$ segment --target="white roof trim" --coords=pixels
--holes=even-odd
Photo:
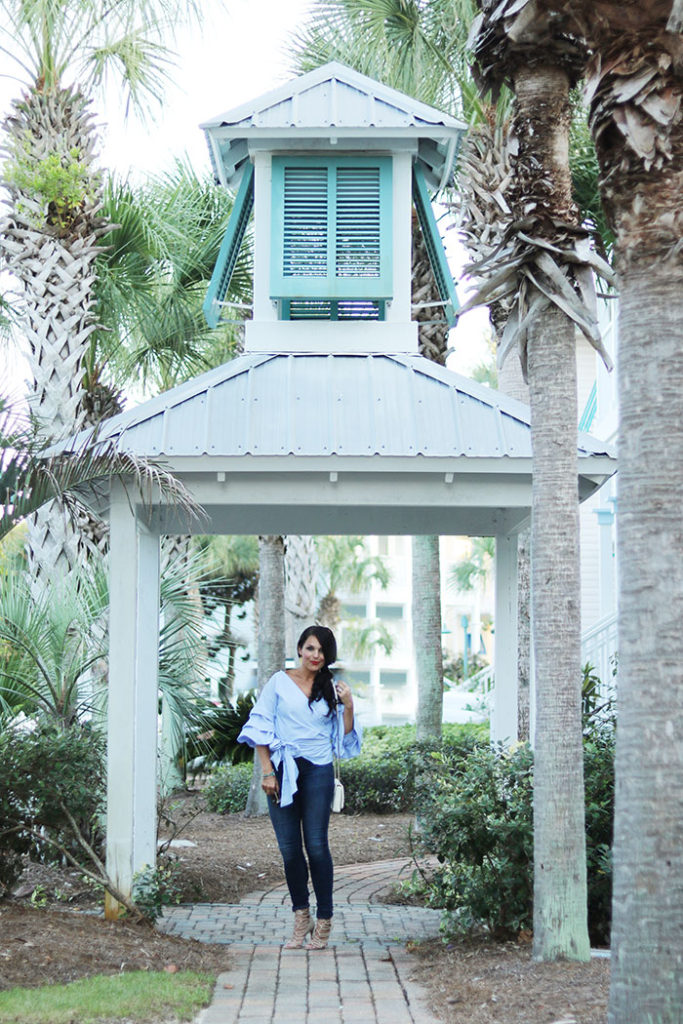
[[[467,126],[456,118],[357,72],[339,62],[333,61],[290,81],[252,100],[204,122],[199,126],[206,131],[215,128],[226,128],[250,118],[257,118],[266,110],[284,101],[329,82],[339,81],[365,94],[371,99],[378,99],[408,115],[424,122],[424,134],[431,135],[435,128],[465,131]],[[243,125],[240,134],[254,129],[263,132],[263,127]],[[281,127],[297,127],[290,123]]]

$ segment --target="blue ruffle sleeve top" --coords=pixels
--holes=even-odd
[[[283,669],[273,675],[264,687],[255,704],[246,723],[238,737],[238,741],[253,747],[264,745],[270,748],[272,761],[276,769],[283,763],[283,777],[280,798],[281,806],[290,805],[297,790],[298,769],[294,758],[303,757],[317,765],[329,764],[338,750],[338,736],[343,727],[342,708],[335,714],[330,714],[327,702],[323,698],[310,704],[305,694]],[[341,737],[340,755],[343,759],[357,756],[361,751],[362,730],[355,720],[352,730]]]

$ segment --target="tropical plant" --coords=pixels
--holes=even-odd
[[[26,573],[18,573],[6,580],[0,593],[0,720],[8,721],[22,714],[29,718],[39,718],[64,728],[89,718],[101,711],[103,697],[97,686],[97,678],[91,671],[96,663],[106,655],[102,624],[107,605],[107,593],[101,576],[93,577],[85,572],[79,575],[78,587],[70,576],[56,581],[50,591],[32,592]]]
[[[577,325],[606,360],[597,321],[593,276],[595,269],[611,280],[611,270],[592,250],[572,199],[568,152],[571,115],[570,90],[585,66],[586,50],[579,39],[558,29],[552,18],[543,16],[534,0],[513,4],[506,0],[482,0],[474,47],[479,71],[488,88],[506,82],[515,89],[513,132],[517,142],[509,200],[513,218],[506,230],[504,246],[485,262],[487,281],[477,297],[482,302],[508,297],[512,306],[501,340],[501,359],[512,346],[519,346],[522,365],[528,372],[531,412],[533,467],[532,522],[532,590],[534,633],[536,715],[534,810],[535,885],[534,892],[534,955],[541,959],[590,957],[586,918],[585,859],[580,696],[578,518],[576,443],[576,371],[574,334]],[[565,797],[561,810],[554,797],[560,784]]]
[[[281,535],[264,535],[259,537],[259,568],[258,601],[259,622],[258,631],[258,689],[260,693],[270,677],[285,665],[285,632],[284,628],[285,614],[284,602],[285,598],[284,543]],[[262,770],[259,758],[255,757],[250,788],[245,812],[249,817],[266,813],[267,807],[261,785]]]
[[[387,586],[390,578],[388,569],[382,557],[370,555],[364,538],[357,535],[333,536],[322,535],[315,538],[320,564],[318,620],[333,630],[337,629],[342,619],[342,602],[339,596],[340,590],[358,594],[374,583],[384,590]]]
[[[238,648],[247,646],[247,641],[233,621],[233,612],[238,616],[245,613],[236,611],[255,598],[258,579],[258,538],[248,535],[224,536],[199,536],[196,540],[197,547],[202,554],[203,564],[202,578],[199,589],[206,613],[213,616],[220,607],[224,620],[219,632],[208,639],[208,654],[210,659],[227,650],[228,658],[225,675],[218,679],[218,695],[222,703],[229,707],[233,700],[234,681]]]
[[[670,555],[683,549],[683,523],[675,511],[683,456],[680,404],[683,380],[680,341],[683,322],[683,264],[681,258],[681,192],[683,184],[683,77],[681,66],[683,11],[679,0],[657,0],[651,3],[570,0],[546,5],[561,27],[587,42],[591,55],[585,79],[590,121],[598,158],[603,206],[615,240],[615,263],[619,279],[619,362],[620,454],[619,477],[619,719],[616,760],[617,794],[614,838],[613,963],[608,1018],[611,1024],[631,1024],[646,1020],[674,1024],[683,1004],[683,982],[678,959],[678,894],[683,886],[683,848],[676,835],[683,815],[683,786],[678,738],[683,727],[683,636],[679,627],[683,610],[683,559]]]
[[[116,478],[145,505],[156,488],[179,507],[190,524],[201,516],[200,508],[181,483],[166,470],[128,453],[119,453],[111,443],[99,441],[96,429],[82,434],[70,448],[50,454],[45,452],[43,439],[10,405],[0,398],[0,541],[17,525],[53,498],[58,498],[74,521],[82,514],[83,506],[80,496],[94,496],[99,480]]]
[[[155,394],[233,357],[240,342],[238,327],[241,317],[210,330],[201,307],[232,208],[232,195],[206,176],[198,176],[187,159],[177,161],[172,169],[135,186],[128,181],[106,180],[102,210],[113,226],[97,259],[95,285],[97,330],[91,335],[83,360],[85,400],[94,404],[107,380],[124,389],[131,384]],[[229,299],[239,305],[248,302],[251,290],[251,257],[249,245],[244,244],[230,282]]]
[[[461,591],[471,591],[478,582],[484,582],[490,573],[495,555],[495,539],[489,537],[472,539],[469,556],[451,567],[448,578],[448,586]]]
[[[139,109],[162,97],[169,55],[161,39],[197,8],[193,2],[181,5],[168,0],[123,0],[112,7],[97,0],[41,0],[31,4],[18,0],[1,0],[0,52],[13,63],[26,89],[4,124],[6,158],[1,180],[7,191],[9,211],[0,221],[0,249],[21,295],[22,326],[28,341],[33,382],[32,411],[44,442],[59,440],[75,432],[82,421],[82,361],[90,335],[95,330],[94,279],[101,238],[111,228],[102,214],[101,174],[96,162],[96,137],[90,100],[112,72],[116,73],[129,103]],[[30,525],[30,545],[34,575],[50,578],[57,568],[73,565],[77,555],[75,542],[55,505],[46,505]]]

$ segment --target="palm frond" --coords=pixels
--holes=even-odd
[[[74,520],[83,506],[79,495],[88,494],[95,498],[113,478],[120,479],[130,496],[135,495],[148,510],[159,499],[176,505],[189,524],[201,519],[203,512],[180,481],[162,467],[131,454],[117,451],[115,441],[100,440],[97,429],[81,434],[69,449],[51,454],[41,452],[41,442],[29,427],[17,426],[6,409],[0,424],[0,540],[21,520],[52,499],[59,498]]]

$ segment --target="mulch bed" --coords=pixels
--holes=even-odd
[[[0,989],[16,986],[29,987],[133,970],[195,970],[216,973],[230,969],[230,949],[165,935],[144,924],[106,922],[101,914],[101,896],[74,871],[29,864],[12,897],[0,901]],[[447,1024],[605,1024],[610,962],[534,964],[528,944],[459,944],[447,947],[437,941],[414,948],[416,977],[428,989],[433,1012]],[[169,852],[176,862],[182,901],[235,903],[246,893],[281,883],[283,869],[268,819],[246,819],[241,815],[215,815],[204,810],[199,794],[185,794],[176,801],[170,817],[186,822],[180,838],[196,845],[175,847]],[[411,815],[334,815],[329,834],[335,862],[340,865],[409,856]]]

